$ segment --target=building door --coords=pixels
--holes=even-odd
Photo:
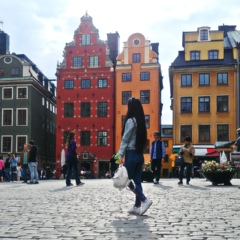
[[[98,162],[99,166],[98,169],[99,169],[98,173],[98,177],[101,178],[106,178],[106,174],[108,170],[109,172],[109,161],[100,161]]]

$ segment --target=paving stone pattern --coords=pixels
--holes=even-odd
[[[240,179],[231,180],[233,186],[214,186],[204,179],[193,179],[190,186],[185,185],[177,186],[178,179],[161,179],[160,184],[143,183],[144,192],[149,199],[153,200],[153,204],[147,212],[142,216],[129,215],[127,211],[134,202],[134,196],[128,189],[121,192],[114,188],[111,179],[95,179],[93,180],[85,180],[85,185],[77,187],[65,187],[65,180],[42,180],[39,185],[31,185],[20,182],[14,183],[6,183],[0,182],[0,239],[61,239],[66,240],[70,239],[91,240],[131,240],[140,239],[149,240],[158,239],[209,240],[220,240],[224,239],[233,240],[240,240],[240,188]]]

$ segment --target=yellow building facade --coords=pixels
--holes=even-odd
[[[179,145],[183,144],[183,138],[187,135],[191,137],[194,145],[213,145],[217,142],[227,142],[236,140],[237,116],[237,76],[236,43],[234,46],[234,35],[236,31],[234,26],[223,26],[217,30],[211,31],[209,27],[201,27],[192,32],[183,32],[183,39],[182,45],[184,50],[179,52],[178,56],[169,68],[169,74],[173,115],[173,145]]]
[[[147,131],[147,137],[148,141],[145,153],[145,162],[149,162],[150,159],[149,154],[151,142],[154,140],[153,135],[153,131],[160,131],[161,121],[161,100],[162,80],[161,69],[158,60],[158,43],[151,43],[140,33],[134,33],[128,38],[127,42],[124,43],[122,52],[117,56],[116,73],[116,118],[115,122],[116,136],[116,152],[118,151],[121,140],[121,133],[125,116],[127,111],[127,102],[130,97],[134,97],[140,99],[144,109]]]

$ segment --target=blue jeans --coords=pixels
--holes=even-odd
[[[38,163],[36,162],[29,162],[28,165],[30,172],[30,181],[31,183],[38,182],[38,174],[37,167]]]
[[[77,186],[80,182],[81,182],[79,176],[78,163],[76,157],[72,156],[73,157],[67,157],[67,169],[68,167],[67,171],[66,184],[68,187],[71,183],[71,180],[72,168],[74,171],[76,183]]]
[[[5,171],[5,177],[8,182],[10,181],[10,168],[6,168]]]
[[[23,174],[24,182],[27,182],[27,178],[28,176],[27,175],[29,170],[28,165],[29,164],[22,164],[23,172],[24,176]]]
[[[143,191],[141,183],[142,168],[144,161],[143,154],[140,154],[138,153],[134,150],[127,150],[125,154],[125,162],[124,164],[128,172],[128,175],[129,179],[134,181],[134,184],[131,181],[128,187],[132,190],[136,197],[134,206],[136,207],[140,207],[142,202],[146,200],[145,194],[144,196]]]

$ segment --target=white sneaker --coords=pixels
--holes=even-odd
[[[134,206],[129,210],[128,211],[129,214],[134,214],[139,215],[140,213],[140,207],[136,207]]]
[[[139,215],[143,215],[148,209],[152,204],[152,201],[148,199],[147,199],[143,202],[142,203],[142,208]]]

